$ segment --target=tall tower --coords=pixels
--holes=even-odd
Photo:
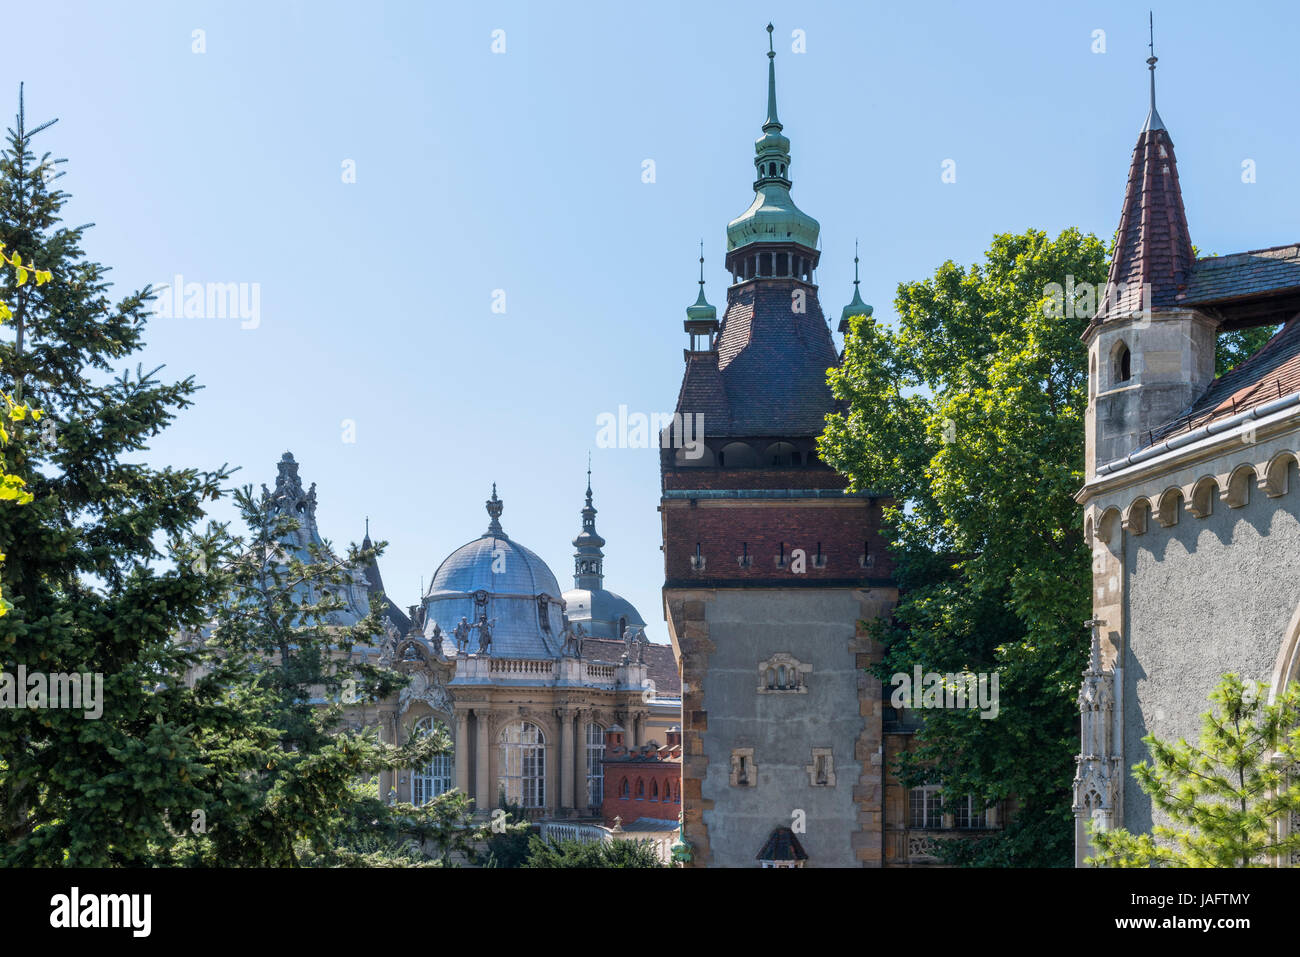
[[[897,597],[879,528],[882,496],[846,490],[847,481],[819,460],[815,444],[826,414],[837,409],[826,375],[839,359],[816,293],[819,223],[796,206],[790,195],[791,144],[777,115],[775,57],[769,27],[767,111],[755,149],[754,200],[727,228],[726,267],[732,278],[721,323],[701,289],[684,322],[689,341],[674,423],[665,434],[661,456],[665,617],[683,676],[683,831],[696,866],[755,866],[775,829],[794,829],[811,866],[877,866],[883,861],[882,684],[864,671],[878,653],[858,625],[887,612]]]

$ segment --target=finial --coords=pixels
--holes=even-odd
[[[495,483],[493,483],[492,490],[492,497],[486,503],[486,509],[491,519],[487,534],[499,536],[504,536],[503,530],[499,520],[503,510],[503,501],[498,498],[497,491]]]
[[[1154,55],[1154,42],[1153,15],[1149,10],[1149,48],[1151,54],[1146,61],[1150,72],[1150,110],[1143,131],[1163,130],[1165,127],[1156,109],[1155,90],[1155,71],[1158,58]]]
[[[591,455],[590,451],[588,457],[587,480],[587,492],[586,492],[589,503],[592,497],[591,474]]]
[[[855,236],[855,255],[854,259],[855,269],[855,275],[854,284],[856,288],[859,283],[859,275],[858,266],[859,262],[858,247],[859,240]]]
[[[702,290],[704,283],[704,271],[703,266],[704,262],[703,249],[703,241],[701,237],[700,244],[700,255],[699,259],[700,267],[700,275],[699,284]]]
[[[369,539],[369,519],[366,515],[365,522],[365,537]]]
[[[781,126],[777,114],[774,60],[775,56],[772,35],[774,28],[770,22],[767,27],[769,35],[769,64],[768,107],[767,116],[763,128],[765,132],[772,129],[780,130]]]

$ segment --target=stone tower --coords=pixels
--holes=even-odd
[[[1148,58],[1151,80],[1150,109],[1133,152],[1107,287],[1094,321],[1083,335],[1089,350],[1089,405],[1087,413],[1087,478],[1094,478],[1098,468],[1151,441],[1151,431],[1182,413],[1213,379],[1217,320],[1185,305],[1183,295],[1191,280],[1195,260],[1189,235],[1172,140],[1156,109],[1154,72],[1157,57]]]
[[[683,830],[696,866],[753,866],[775,830],[793,828],[807,854],[807,866],[879,865],[882,861],[883,805],[881,683],[864,672],[877,652],[858,625],[887,611],[897,597],[879,528],[882,497],[846,490],[847,481],[819,460],[815,441],[836,402],[827,384],[827,370],[839,361],[814,283],[820,225],[791,200],[791,147],[777,114],[774,54],[769,40],[767,111],[755,149],[754,203],[727,227],[726,268],[732,276],[721,321],[701,290],[684,323],[689,340],[674,424],[665,432],[661,454],[665,616],[683,676]]]

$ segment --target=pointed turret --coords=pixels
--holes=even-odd
[[[1157,59],[1153,52],[1147,61],[1150,72],[1150,108],[1132,155],[1127,187],[1108,277],[1108,292],[1097,313],[1099,321],[1131,315],[1144,308],[1144,291],[1149,290],[1145,303],[1154,308],[1177,306],[1179,294],[1189,281],[1195,259],[1189,235],[1172,140],[1156,109],[1154,76]]]
[[[706,352],[714,349],[714,336],[718,328],[717,312],[715,307],[708,303],[705,297],[704,287],[705,283],[703,269],[704,260],[703,251],[703,242],[701,239],[699,263],[700,267],[699,290],[697,301],[686,309],[687,318],[684,322],[684,327],[689,336],[691,352]]]
[[[854,292],[852,301],[844,307],[838,327],[839,332],[844,333],[848,331],[850,318],[856,316],[872,316],[873,307],[867,304],[861,299],[859,287],[859,274],[858,269],[859,261],[857,240],[855,238],[855,254],[854,261],[855,269]]]
[[[582,530],[572,543],[575,547],[574,560],[574,588],[596,591],[603,589],[603,547],[605,540],[596,532],[595,521],[597,511],[593,503],[593,494],[591,484],[591,472],[589,466],[587,476],[586,503],[581,512],[582,518]]]

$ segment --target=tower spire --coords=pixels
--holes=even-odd
[[[1151,78],[1150,110],[1133,151],[1127,185],[1105,295],[1099,304],[1095,321],[1127,317],[1152,307],[1167,308],[1175,307],[1190,278],[1195,258],[1190,240],[1173,142],[1155,107],[1154,81],[1155,59],[1152,20],[1149,40],[1151,55],[1147,60]]]
[[[848,333],[850,318],[854,316],[872,316],[873,307],[867,304],[861,299],[859,285],[859,266],[858,241],[855,237],[854,275],[855,273],[853,298],[849,305],[844,307],[838,328],[841,333]]]
[[[768,93],[767,115],[763,128],[765,132],[771,130],[780,131],[782,127],[777,115],[775,69],[774,63],[775,57],[773,42],[774,25],[770,22],[766,28],[769,35],[769,50],[768,54],[769,62]]]
[[[1150,73],[1150,109],[1142,131],[1164,130],[1165,127],[1156,109],[1155,86],[1155,73],[1157,58],[1154,53],[1153,15],[1149,10],[1149,43],[1150,55],[1147,62]]]
[[[574,560],[574,578],[575,588],[596,591],[603,588],[603,547],[605,540],[599,536],[594,525],[597,512],[593,502],[590,461],[589,457],[587,476],[586,502],[581,512],[582,518],[582,530],[572,543],[575,547]]]
[[[707,302],[704,291],[703,254],[703,241],[701,238],[699,262],[700,267],[699,290],[696,302],[686,309],[687,317],[683,325],[690,338],[690,352],[706,352],[711,350],[714,335],[718,327],[716,308]]]

